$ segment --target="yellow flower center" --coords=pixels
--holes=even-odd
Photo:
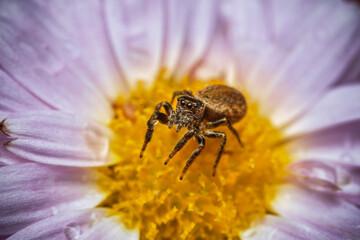
[[[224,83],[218,80],[210,80],[206,82],[185,80],[179,83],[159,76],[150,89],[146,88],[140,81],[127,97],[119,97],[114,105],[116,115],[109,127],[117,134],[111,146],[118,160],[116,165],[100,170],[108,175],[110,180],[105,184],[111,195],[102,205],[111,208],[119,215],[126,226],[131,229],[140,229],[140,239],[209,239],[238,238],[239,232],[247,228],[253,220],[265,215],[269,201],[273,198],[275,187],[282,179],[285,173],[284,169],[289,161],[288,155],[284,149],[276,145],[281,139],[280,132],[272,126],[269,120],[258,115],[257,104],[247,97],[248,111],[244,119],[232,126],[238,131],[245,148],[240,147],[234,135],[225,127],[219,127],[214,130],[225,132],[227,136],[227,142],[215,176],[211,176],[221,139],[206,139],[205,148],[188,170],[182,181],[178,180],[181,172],[191,154],[199,145],[193,138],[186,145],[165,167],[164,162],[176,144],[187,130],[185,128],[176,134],[175,127],[170,129],[165,125],[157,124],[152,138],[141,160],[139,156],[147,128],[147,122],[154,110],[155,105],[162,101],[170,101],[173,92],[185,89],[190,90],[194,93],[202,88],[211,84]]]

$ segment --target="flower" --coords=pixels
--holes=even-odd
[[[162,237],[161,232],[183,238],[217,233],[208,237],[226,236],[247,239],[355,239],[360,236],[359,183],[359,150],[360,109],[359,60],[360,10],[357,4],[338,0],[316,1],[305,0],[263,2],[259,1],[99,1],[27,1],[5,0],[0,2],[0,140],[0,237],[12,239],[129,239]],[[228,149],[234,152],[224,155],[216,178],[208,177],[209,167],[193,164],[182,183],[175,179],[184,163],[175,159],[167,166],[155,162],[164,160],[165,145],[179,137],[159,125],[141,163],[137,157],[146,127],[145,123],[156,100],[167,99],[175,88],[191,86],[195,91],[209,83],[200,80],[224,81],[244,91],[250,106],[247,118],[236,126],[245,144],[244,150],[238,149],[229,141]],[[198,162],[212,163],[212,146]],[[284,182],[279,183],[283,174],[283,166],[291,160]],[[162,203],[171,199],[176,208],[166,209]],[[185,200],[169,198],[170,193],[174,196],[186,196]],[[153,216],[135,214],[138,209]],[[129,209],[132,195],[135,209]],[[190,147],[179,158],[189,155]],[[153,189],[155,182],[164,189]],[[249,183],[243,180],[242,176],[249,176]],[[227,194],[219,190],[223,185]],[[230,196],[226,204],[223,196]],[[159,224],[161,217],[164,225]]]

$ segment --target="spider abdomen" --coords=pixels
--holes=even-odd
[[[204,103],[206,107],[204,115],[204,119],[210,121],[215,121],[225,117],[232,123],[237,122],[245,116],[247,110],[247,106],[246,101],[243,95],[237,90],[233,88],[227,86],[221,85],[212,85],[202,89],[194,95]]]

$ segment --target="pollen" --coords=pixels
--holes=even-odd
[[[117,159],[117,164],[100,170],[108,176],[106,184],[101,184],[110,195],[101,206],[112,208],[128,229],[137,229],[140,233],[140,239],[239,239],[239,233],[249,227],[252,221],[265,215],[268,210],[269,202],[273,199],[276,187],[283,179],[286,173],[285,168],[290,160],[286,150],[278,143],[281,139],[281,132],[275,128],[267,118],[259,115],[257,103],[253,101],[245,94],[249,109],[244,119],[233,125],[241,137],[244,147],[240,147],[234,135],[225,127],[219,127],[213,130],[225,132],[227,136],[227,142],[215,177],[211,175],[221,139],[206,139],[205,148],[188,170],[183,180],[178,179],[187,160],[198,145],[194,139],[189,140],[186,146],[165,166],[164,162],[177,143],[185,133],[186,128],[177,133],[175,128],[170,129],[165,125],[157,124],[151,140],[141,160],[139,156],[147,128],[147,122],[152,114],[157,103],[171,100],[172,92],[187,89],[194,93],[210,84],[224,83],[216,79],[205,81],[191,81],[187,79],[178,82],[160,75],[150,87],[140,81],[127,96],[120,96],[114,104],[115,115],[109,126],[116,135],[110,147]]]

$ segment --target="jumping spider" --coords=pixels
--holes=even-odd
[[[140,158],[142,157],[147,145],[151,139],[156,121],[166,125],[170,128],[177,124],[176,131],[179,132],[181,128],[187,127],[188,130],[175,147],[164,164],[166,165],[169,161],[178,151],[182,149],[189,139],[194,136],[197,141],[199,146],[191,155],[187,162],[180,176],[181,181],[184,175],[197,156],[201,153],[205,145],[205,137],[212,138],[222,138],[215,163],[213,167],[213,177],[216,173],[216,168],[219,163],[226,141],[226,134],[222,132],[208,130],[219,126],[225,124],[235,136],[240,145],[243,146],[238,134],[231,124],[237,122],[245,116],[247,109],[246,101],[243,95],[235,89],[227,86],[219,85],[212,85],[202,89],[193,96],[192,92],[187,90],[174,92],[171,102],[162,102],[156,105],[154,112],[147,123],[148,129],[145,136],[145,140],[140,154]],[[176,112],[171,105],[178,95]],[[166,114],[160,112],[161,107],[165,110]]]

